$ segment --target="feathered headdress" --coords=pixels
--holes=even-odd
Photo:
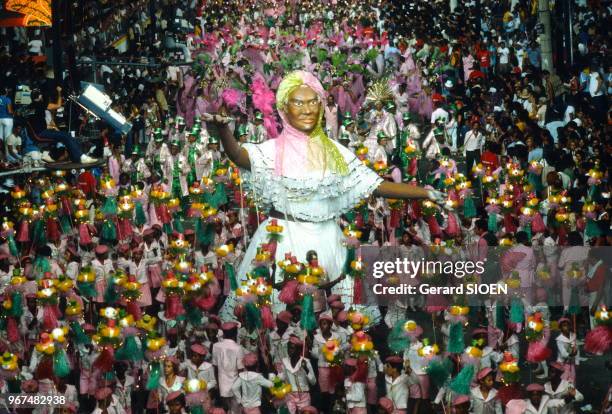
[[[366,97],[366,102],[371,103],[375,103],[380,102],[384,104],[388,102],[394,102],[394,97],[393,92],[390,87],[388,79],[382,79],[375,82],[368,90]]]

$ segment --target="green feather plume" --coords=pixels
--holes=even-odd
[[[405,320],[401,320],[394,325],[388,336],[387,341],[388,346],[391,351],[397,354],[401,354],[410,345],[410,341],[409,336],[405,335],[403,327],[406,321]]]
[[[203,224],[202,218],[198,218],[195,225],[195,231],[197,239],[200,244],[206,244],[210,245],[213,240],[213,236],[214,232],[213,225],[210,223]]]
[[[70,321],[70,327],[74,336],[74,340],[77,345],[82,345],[91,343],[91,339],[84,331],[81,325],[76,321],[72,321],[71,323]]]
[[[55,351],[53,357],[53,372],[55,376],[62,378],[67,376],[70,372],[70,368],[65,351],[64,349],[58,346]]]
[[[578,295],[578,289],[572,289],[571,293],[569,306],[567,312],[570,315],[576,315],[580,313],[581,309],[581,308]]]
[[[118,214],[117,213],[117,201],[115,197],[107,197],[102,207],[101,208],[101,212],[105,215],[109,216]]]
[[[450,327],[448,347],[448,353],[458,354],[462,353],[465,347],[463,327],[461,323],[453,323]]]
[[[196,406],[194,406],[190,407],[190,409],[189,413],[192,414],[205,414],[203,407],[200,405]]]
[[[487,227],[488,231],[493,233],[497,233],[498,229],[497,222],[497,214],[495,213],[489,213],[487,224]]]
[[[16,242],[13,236],[14,235],[8,235],[7,239],[9,250],[9,251],[12,256],[19,257],[19,250],[18,250]]]
[[[42,220],[37,220],[33,222],[33,226],[32,235],[33,244],[39,246],[45,245],[47,243],[46,236],[44,228],[44,225]]]
[[[475,369],[474,365],[470,364],[464,366],[457,376],[451,381],[450,385],[450,389],[457,394],[466,395],[470,395],[470,385],[472,381],[474,375]]]
[[[250,302],[245,305],[245,317],[247,326],[254,328],[260,329],[262,327],[262,323],[261,314],[259,310],[254,303]]]
[[[141,361],[144,357],[142,349],[138,345],[134,336],[130,335],[125,338],[123,345],[116,351],[115,356],[117,360],[132,361],[132,362]]]
[[[119,300],[119,295],[115,288],[115,282],[114,277],[110,276],[112,277],[107,278],[107,286],[104,295],[104,300],[107,304],[111,305],[115,303]]]
[[[62,215],[64,216],[61,216],[59,221],[60,223],[61,232],[64,234],[69,234],[72,230],[71,222],[70,221],[70,217],[66,215]]]
[[[344,273],[348,275],[349,274],[351,273],[351,263],[355,260],[356,256],[355,248],[351,247],[347,248],[347,255],[346,260],[344,266]]]
[[[102,226],[101,234],[101,238],[104,240],[111,241],[116,241],[117,239],[117,232],[115,224],[112,220],[105,220]]]
[[[258,266],[258,267],[254,269],[251,273],[252,276],[256,278],[263,278],[267,280],[269,280],[271,276],[270,273],[269,268],[265,266]]]
[[[469,196],[467,197],[466,197],[464,201],[463,212],[465,218],[472,218],[476,217],[477,214],[476,209],[473,198]]]
[[[137,226],[141,226],[145,224],[146,224],[146,217],[142,203],[136,201],[135,206],[135,223]]]
[[[150,391],[159,387],[160,380],[161,376],[161,369],[160,362],[156,361],[150,363],[149,376],[146,385],[146,389]]]
[[[94,283],[86,282],[78,282],[77,285],[79,291],[82,297],[93,297],[97,296],[97,292],[96,292]]]
[[[201,310],[195,306],[188,306],[186,310],[186,318],[190,324],[197,327],[202,325],[202,318],[203,314]]]
[[[601,236],[603,233],[600,227],[596,221],[592,219],[587,219],[587,221],[585,231],[586,236],[590,238],[597,237]]]
[[[226,263],[225,265],[225,269],[227,273],[229,281],[230,281],[230,288],[233,292],[234,291],[238,288],[238,284],[235,273],[235,269],[231,263]]]
[[[436,387],[440,388],[445,385],[450,377],[452,370],[452,363],[449,359],[445,359],[440,362],[440,361],[433,360],[428,366],[426,370],[428,376],[430,380]]]
[[[184,234],[185,229],[184,228],[183,222],[179,216],[178,214],[175,214],[173,222],[173,229],[179,233]]]
[[[19,319],[23,314],[23,297],[22,293],[18,292],[13,292],[11,296],[11,308],[9,311],[8,315],[15,318]]]
[[[510,321],[513,323],[522,323],[524,320],[524,306],[521,300],[517,298],[513,298],[511,303],[510,314]]]
[[[495,317],[495,327],[503,331],[505,328],[505,317],[504,306],[503,306],[498,302],[496,303],[495,312],[496,312]]]
[[[302,310],[300,324],[301,328],[308,331],[311,331],[315,329],[317,325],[316,322],[316,318],[314,312],[314,307],[313,298],[312,294],[308,294],[303,297],[302,306]]]

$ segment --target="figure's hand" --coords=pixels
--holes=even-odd
[[[206,113],[202,115],[202,117],[206,122],[212,122],[220,124],[229,124],[232,120],[232,118],[218,114],[212,114]]]
[[[208,113],[204,113],[203,115],[202,113],[202,119],[207,122],[210,122],[214,120],[214,115]]]
[[[436,190],[428,190],[428,199],[438,204],[442,204],[444,202],[446,198],[446,194],[440,191]]]

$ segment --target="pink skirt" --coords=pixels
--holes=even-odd
[[[350,414],[367,414],[367,409],[364,407],[352,407],[354,408],[350,408],[348,412]]]
[[[301,409],[311,405],[311,397],[309,392],[292,392],[286,395],[286,400],[287,408],[290,414],[297,414],[299,409]]]
[[[563,379],[571,383],[575,383],[576,375],[576,369],[575,364],[565,363],[563,364],[564,370],[564,371],[562,375],[561,374],[561,379]]]
[[[104,295],[107,285],[106,279],[102,278],[100,279],[96,279],[95,283],[95,287],[97,294],[96,298],[94,298],[94,302],[99,303],[104,303]]]
[[[366,387],[367,403],[370,405],[376,405],[378,401],[378,391],[376,381],[376,377],[372,377],[367,379]]]
[[[137,301],[138,305],[142,307],[144,307],[152,305],[151,288],[150,290],[149,284],[147,281],[146,283],[142,283],[140,288],[141,294],[140,298]]]
[[[260,408],[258,407],[254,407],[252,408],[242,408],[242,413],[245,414],[261,414]]]
[[[79,378],[80,392],[82,394],[86,394],[93,395],[97,388],[97,382],[96,380],[97,376],[97,372],[87,369],[82,368],[80,371],[80,380]]]
[[[318,377],[319,385],[321,392],[326,393],[334,393],[339,380],[336,369],[341,367],[330,368],[332,367],[318,367]]]
[[[153,288],[159,288],[161,285],[162,276],[161,275],[161,269],[159,265],[155,264],[156,265],[151,265],[147,267],[147,273],[150,285]]]
[[[155,300],[161,303],[164,303],[165,301],[165,293],[163,289],[160,289],[157,294],[155,298]]]
[[[419,399],[429,399],[429,393],[430,383],[428,375],[417,375],[419,380],[419,384],[415,384],[410,386],[410,398]]]
[[[153,410],[158,408],[159,406],[159,391],[157,390],[153,390],[149,393],[148,400],[146,406],[147,409],[151,409]]]

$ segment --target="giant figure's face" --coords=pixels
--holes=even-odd
[[[308,135],[314,130],[318,122],[321,109],[321,100],[314,90],[304,84],[289,94],[286,110],[287,119],[291,126]]]

